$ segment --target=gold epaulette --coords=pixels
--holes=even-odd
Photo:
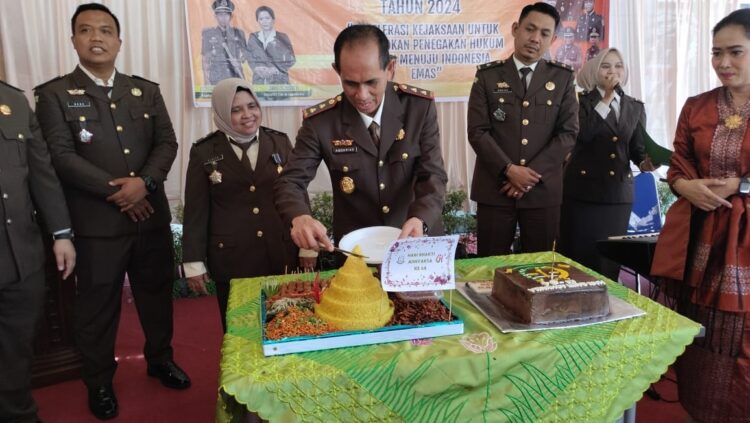
[[[550,60],[546,62],[553,66],[554,66],[573,72],[575,69],[571,66],[562,62],[561,62],[554,60]]]
[[[490,62],[478,65],[477,66],[477,70],[483,70],[492,68],[501,65],[505,63],[505,59],[500,59],[502,60],[497,60]]]
[[[424,98],[430,99],[434,99],[434,95],[431,91],[420,88],[406,84],[400,83],[394,83],[394,91],[398,92],[400,91],[412,95],[418,96]]]
[[[326,110],[330,110],[334,108],[342,101],[342,95],[337,95],[337,96],[326,100],[314,106],[308,108],[303,111],[303,120],[318,114]]]

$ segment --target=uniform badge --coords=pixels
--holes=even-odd
[[[91,102],[86,99],[77,99],[79,100],[69,101],[67,103],[67,107],[70,108],[88,108],[92,106]]]
[[[273,152],[272,157],[273,162],[277,165],[276,169],[278,174],[281,174],[283,170],[282,161],[281,155],[278,153],[274,153]]]
[[[405,137],[405,132],[403,128],[401,128],[398,133],[396,139],[398,141],[400,141],[404,139]]]
[[[493,91],[496,93],[506,93],[511,92],[511,90],[510,86],[507,82],[503,81],[496,83],[497,88]]]
[[[553,91],[554,90],[556,86],[554,82],[550,81],[548,81],[545,85],[545,89],[549,91]]]
[[[208,178],[213,185],[218,184],[222,182],[222,173],[218,171],[218,170],[214,168],[212,172],[210,173]]]
[[[8,105],[4,104],[0,105],[0,113],[3,115],[7,115],[5,116],[11,115],[11,109]]]
[[[331,140],[332,148],[332,153],[334,154],[357,153],[358,149],[354,142],[354,140],[350,139],[344,139],[340,140]]]
[[[83,95],[85,94],[85,90],[83,89],[68,89],[67,91],[69,95]]]
[[[340,182],[340,187],[343,193],[350,194],[355,191],[355,185],[353,179],[349,177],[343,177]]]
[[[506,112],[499,107],[494,111],[493,116],[496,120],[500,122],[504,122],[506,118]]]
[[[138,88],[136,87],[131,89],[131,94],[134,96],[139,97],[142,95],[142,91]]]
[[[81,142],[86,144],[91,143],[93,135],[91,132],[84,128],[82,128],[78,135],[79,139]]]

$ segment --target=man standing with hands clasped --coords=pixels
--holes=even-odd
[[[116,71],[115,61],[121,45],[119,20],[104,5],[89,3],[78,7],[71,20],[73,34],[71,40],[79,58],[79,65],[72,73],[52,80],[36,88],[37,104],[36,112],[65,191],[76,235],[75,244],[78,252],[77,293],[75,308],[75,337],[83,359],[83,379],[88,389],[90,411],[99,419],[114,418],[118,413],[118,405],[112,385],[116,366],[114,346],[119,320],[123,281],[127,272],[146,340],[144,350],[148,375],[159,378],[162,384],[170,388],[181,389],[190,387],[190,378],[173,362],[172,337],[172,289],[174,274],[172,238],[169,225],[171,216],[163,185],[176,154],[177,144],[173,128],[157,84],[138,77],[125,75]]]
[[[541,59],[555,39],[555,32],[559,23],[559,13],[549,4],[539,2],[523,8],[518,22],[513,24],[514,52],[511,58],[479,65],[470,95],[467,121],[469,141],[477,155],[470,198],[478,203],[478,251],[480,256],[508,254],[516,232],[516,224],[520,225],[521,249],[525,252],[550,250],[557,235],[562,195],[563,164],[566,156],[574,146],[578,130],[578,110],[572,69],[566,65]]]

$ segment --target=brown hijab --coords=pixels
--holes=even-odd
[[[602,50],[595,56],[586,62],[578,74],[576,79],[578,85],[586,91],[593,91],[597,86],[599,69],[604,58],[611,52],[613,52],[618,55],[624,66],[624,74],[619,86],[623,87],[627,84],[629,73],[628,68],[624,61],[623,56],[617,48],[608,48]]]
[[[219,130],[223,132],[239,143],[245,143],[250,142],[254,135],[248,136],[241,134],[233,129],[231,123],[231,113],[232,105],[235,95],[240,87],[247,90],[259,106],[261,106],[248,81],[238,78],[229,78],[221,81],[214,87],[211,100],[213,113],[213,120]]]

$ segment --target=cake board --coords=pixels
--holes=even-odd
[[[456,283],[456,289],[492,323],[503,333],[564,329],[588,326],[642,316],[647,314],[642,310],[608,293],[610,307],[610,313],[606,316],[584,320],[545,324],[528,324],[515,321],[500,303],[496,301],[489,295],[476,293],[465,283]]]

